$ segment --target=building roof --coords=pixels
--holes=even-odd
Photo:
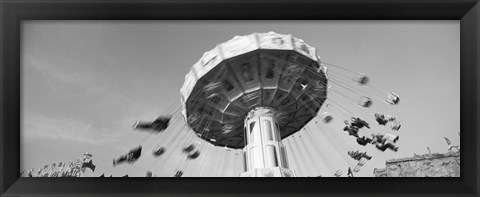
[[[413,157],[400,158],[396,159],[391,159],[386,161],[386,164],[396,163],[400,162],[415,161],[421,160],[432,159],[442,158],[449,157],[458,157],[460,156],[460,152],[459,151],[457,152],[439,153],[426,154],[422,155],[416,155]]]

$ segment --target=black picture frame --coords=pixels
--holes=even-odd
[[[154,195],[159,196],[292,196],[414,196],[438,196],[476,196],[480,195],[479,172],[479,132],[478,125],[479,101],[480,5],[478,0],[395,0],[388,1],[367,0],[296,0],[281,1],[275,0],[243,1],[231,0],[227,1],[215,0],[146,1],[98,0],[79,1],[69,0],[0,0],[1,23],[0,112],[0,157],[0,196],[33,196],[37,195],[50,196],[56,195],[65,196],[117,196],[121,195],[134,196]],[[21,98],[20,37],[22,20],[239,20],[247,20],[440,20],[460,20],[461,41],[461,95],[461,177],[457,178],[283,178],[158,178],[153,179],[137,178],[20,178],[20,108]]]

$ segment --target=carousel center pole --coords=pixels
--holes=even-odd
[[[295,175],[293,170],[288,169],[288,162],[285,147],[281,144],[280,128],[277,122],[276,110],[266,107],[257,107],[248,113],[244,121],[245,141],[246,145],[243,150],[244,158],[244,168],[245,172],[241,174],[241,177],[294,177]]]

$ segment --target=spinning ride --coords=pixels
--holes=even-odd
[[[314,48],[308,45],[302,40],[289,35],[284,35],[271,32],[267,33],[256,33],[244,36],[237,36],[207,52],[203,56],[190,70],[180,91],[183,108],[182,113],[188,125],[199,137],[216,146],[224,146],[235,149],[243,149],[244,161],[244,173],[240,176],[249,176],[258,177],[269,176],[284,177],[295,176],[294,171],[289,169],[286,151],[281,141],[304,127],[310,120],[316,116],[327,96],[327,85],[326,68],[322,66]]]

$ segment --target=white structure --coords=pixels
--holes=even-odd
[[[288,169],[288,164],[285,147],[281,143],[280,129],[276,119],[276,114],[273,108],[260,107],[250,111],[245,120],[245,142],[246,146],[244,148],[244,168],[246,172],[242,173],[241,176],[246,177],[290,177],[295,176],[294,172]]]

